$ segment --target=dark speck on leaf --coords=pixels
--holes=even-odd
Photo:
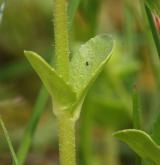
[[[86,60],[86,66],[90,65],[89,64],[88,60],[87,62]]]

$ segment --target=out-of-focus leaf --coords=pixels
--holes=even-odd
[[[151,163],[156,163],[154,164],[160,165],[160,146],[156,144],[153,140],[148,134],[143,131],[134,129],[130,129],[126,130],[120,131],[114,134],[115,137],[128,144],[142,159]]]
[[[98,19],[99,10],[101,5],[102,0],[80,0],[79,10],[76,21],[75,22],[75,33],[78,40],[85,41],[94,36],[97,31],[97,30],[99,23],[97,23]],[[79,28],[80,27],[82,28]]]
[[[158,114],[158,116],[153,125],[152,131],[152,135],[153,139],[157,142],[156,143],[160,145],[160,114]]]
[[[15,152],[11,141],[6,128],[2,119],[0,115],[0,123],[4,133],[6,139],[9,147],[10,151],[11,154],[15,165],[18,165],[18,162],[17,157]]]
[[[97,17],[99,8],[102,1],[103,0],[81,0],[80,10],[82,11],[82,15],[86,16],[85,17],[85,18],[92,28],[95,28],[96,27],[97,19],[94,19]]]
[[[125,108],[120,100],[118,101],[116,101],[112,99],[105,99],[106,103],[102,103],[92,102],[90,103],[91,109],[93,115],[94,121],[102,127],[108,128],[109,127],[116,129],[116,130],[124,128],[129,122],[130,117],[128,113],[127,114]]]
[[[71,26],[76,12],[80,2],[80,0],[70,0],[69,2],[68,11],[68,15],[69,29],[71,29]]]

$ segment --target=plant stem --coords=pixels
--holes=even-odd
[[[65,80],[67,81],[69,77],[69,50],[68,31],[68,27],[67,20],[68,22],[67,15],[67,4],[66,0],[54,0],[54,25],[55,45],[55,52],[56,64],[55,62],[57,72],[62,75]],[[57,115],[58,125],[59,144],[60,160],[60,164],[63,165],[76,165],[76,160],[75,139],[75,121],[70,117],[68,112],[61,112],[61,113]]]
[[[63,115],[58,116],[58,126],[59,140],[59,144],[60,160],[60,164],[63,165],[76,165],[76,157],[75,140],[75,121],[70,117],[69,117],[67,113],[63,113]]]
[[[40,118],[44,110],[44,108],[46,104],[49,97],[48,93],[44,87],[43,85],[41,88],[34,107],[33,110],[33,112],[29,121],[28,125],[26,129],[21,143],[19,148],[18,149],[17,155],[20,165],[24,164],[25,161],[30,147],[32,142],[32,140]],[[73,19],[76,11],[76,9],[74,6],[74,11],[69,11],[72,10],[73,10],[73,7],[69,7],[68,10],[69,16],[68,20],[71,20],[70,22],[72,22],[72,19]],[[11,68],[12,70],[14,69],[10,67],[10,68],[3,71],[3,72],[7,72],[9,76],[7,78],[11,78],[9,77],[13,75],[9,71]],[[19,69],[19,68],[15,70],[14,76],[19,74],[19,70],[24,70],[22,66],[22,68],[23,69]],[[3,79],[7,77],[3,76],[0,74],[1,75],[0,79]],[[29,69],[28,67],[27,70],[25,65],[25,68],[27,73]],[[23,66],[25,64],[20,64],[18,65]],[[71,5],[73,6],[73,0],[72,1]],[[78,4],[76,3],[77,4],[76,6],[78,9]],[[80,0],[76,0],[79,2],[80,2]],[[16,64],[15,66],[17,66]],[[71,24],[70,25],[71,27]],[[53,57],[52,58],[53,60]]]
[[[69,50],[68,35],[67,12],[67,4],[66,0],[54,0],[54,28],[55,46],[55,53],[56,63],[55,63],[58,73],[62,75],[65,80],[68,80],[69,74]]]

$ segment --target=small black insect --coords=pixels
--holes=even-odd
[[[87,62],[86,60],[86,66],[90,65],[89,64],[88,60]]]

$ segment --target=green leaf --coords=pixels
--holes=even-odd
[[[46,62],[46,61],[37,54],[33,52],[29,51],[25,51],[25,54],[27,58],[35,70],[38,74],[42,81],[45,85],[47,89],[52,96],[53,97],[56,108],[63,109],[71,108],[75,109],[81,105],[84,97],[88,89],[92,84],[102,69],[105,64],[108,60],[110,56],[111,51],[113,47],[113,42],[112,37],[109,36],[105,34],[101,35],[99,35],[91,39],[86,43],[80,47],[80,48],[73,56],[70,63],[69,82],[65,82],[62,76],[58,75],[56,71],[49,65]]]
[[[33,52],[29,51],[25,51],[24,53],[34,69],[37,73],[46,87],[48,91],[51,95],[53,97],[55,106],[59,108],[67,109],[76,99],[76,95],[74,91],[72,89],[69,84],[65,82],[61,76],[57,75],[57,74],[53,68],[42,58],[37,54]]]
[[[145,2],[147,5],[152,11],[153,13],[155,11],[160,17],[160,0],[145,0]]]
[[[6,128],[2,119],[0,115],[0,123],[4,133],[6,139],[9,147],[10,151],[11,154],[15,165],[18,165],[18,162],[17,157],[15,152],[11,141]]]
[[[150,136],[146,133],[144,131],[132,129],[127,129],[129,130],[119,131],[113,135],[122,141],[128,144],[140,157],[146,161],[154,163],[158,165],[160,165],[160,146],[156,144]]]
[[[73,56],[71,60],[70,67],[70,84],[72,84],[73,88],[79,96],[83,95],[92,84],[98,75],[101,71],[105,64],[107,62],[111,55],[111,53],[113,46],[113,40],[111,36],[104,34],[100,35],[99,35],[91,39],[83,45],[80,48]]]

